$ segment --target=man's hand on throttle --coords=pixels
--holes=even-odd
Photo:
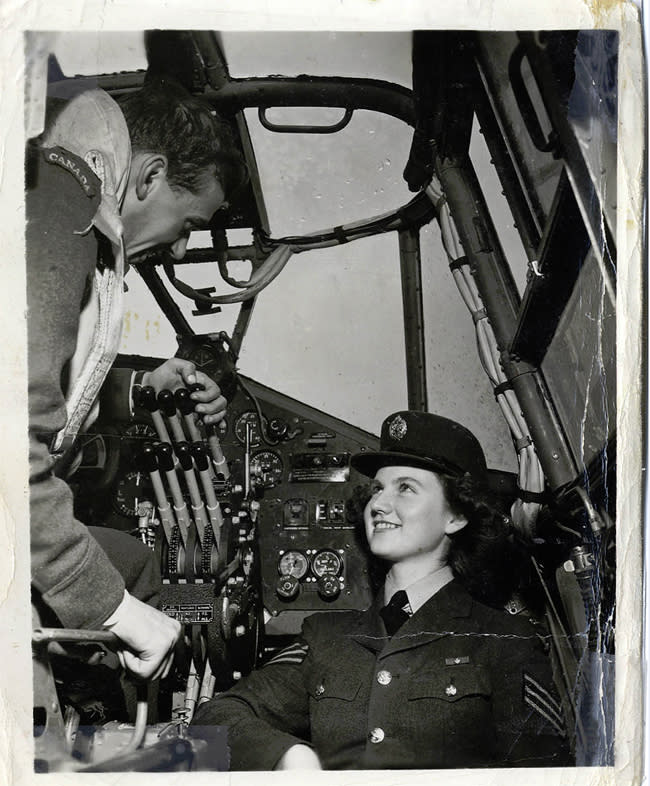
[[[191,398],[195,403],[195,411],[202,419],[205,424],[216,424],[225,417],[227,402],[218,385],[208,376],[201,371],[197,371],[195,365],[191,361],[173,357],[153,371],[145,373],[141,384],[151,386],[158,392],[164,389],[174,390],[180,387],[184,387],[197,383],[203,385],[204,389],[191,394]]]

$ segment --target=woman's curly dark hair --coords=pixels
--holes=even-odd
[[[448,562],[454,575],[474,598],[488,605],[500,607],[506,603],[518,585],[520,578],[519,573],[522,557],[512,537],[510,521],[484,486],[475,481],[469,474],[460,477],[436,473],[442,484],[447,502],[453,512],[466,518],[468,523],[459,531],[451,535]],[[362,525],[364,509],[371,496],[370,484],[355,487],[348,502],[348,520]],[[379,589],[389,565],[373,556],[368,550],[370,563],[369,573],[374,589]]]
[[[457,579],[461,582],[472,596],[491,605],[503,605],[511,596],[518,582],[517,570],[520,560],[512,536],[510,520],[502,511],[486,489],[469,475],[455,476],[439,474],[447,502],[453,512],[466,518],[468,523],[461,529],[449,536],[450,540],[448,563]]]

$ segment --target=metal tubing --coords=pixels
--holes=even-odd
[[[586,161],[578,140],[570,124],[564,96],[558,93],[558,81],[543,47],[539,47],[534,33],[522,32],[518,34],[525,49],[525,53],[560,145],[568,176],[575,193],[576,200],[592,243],[593,251],[601,267],[604,282],[611,301],[615,303],[616,269],[616,248],[610,233],[615,233],[615,223],[606,202],[592,180]]]
[[[178,480],[174,463],[175,457],[170,443],[159,443],[156,447],[156,452],[158,459],[160,468],[165,474],[171,493],[174,513],[179,530],[183,546],[187,547],[187,542],[190,524],[187,507]]]
[[[418,228],[410,228],[399,231],[399,245],[405,337],[408,402],[409,409],[424,411],[428,409],[425,342],[423,307],[420,238]]]
[[[171,544],[173,528],[176,526],[176,521],[172,510],[171,505],[167,499],[162,480],[158,467],[158,460],[153,445],[149,444],[145,444],[142,458],[143,466],[149,474],[153,487],[161,523],[168,543]]]
[[[104,631],[80,629],[52,628],[37,628],[32,631],[32,642],[36,644],[51,642],[98,643],[117,645],[119,640],[115,633],[105,630]]]
[[[157,398],[161,413],[166,416],[170,426],[176,442],[182,442],[187,439],[176,409],[176,402],[173,393],[167,389],[163,389],[158,394]]]
[[[203,442],[195,442],[191,447],[193,456],[195,461],[206,500],[206,506],[211,525],[215,536],[215,545],[218,551],[218,545],[221,527],[223,523],[223,518],[221,512],[219,503],[215,494],[209,470],[211,465],[204,446]]]
[[[541,235],[541,228],[537,219],[542,210],[538,207],[536,212],[531,203],[532,199],[530,193],[525,190],[505,133],[501,128],[489,95],[486,90],[486,94],[477,96],[476,111],[481,131],[500,180],[504,187],[504,194],[514,219],[515,226],[518,230],[529,261],[537,259],[537,251]]]
[[[207,523],[205,507],[200,493],[189,443],[185,442],[179,442],[176,446],[176,452],[182,469],[184,473],[187,488],[189,492],[191,506],[194,521],[201,546],[203,546],[206,527]]]
[[[517,326],[520,300],[517,290],[470,162],[466,160],[462,163],[436,157],[436,170],[441,183],[466,255],[470,261],[472,272],[492,326],[500,350],[503,369],[517,396],[543,468],[551,488],[555,490],[573,482],[579,474],[539,371],[530,365],[516,361],[508,351]]]
[[[190,391],[185,388],[178,388],[174,394],[176,406],[183,417],[191,442],[198,442],[202,439],[195,422],[194,402],[190,399]]]
[[[477,178],[468,158],[461,162],[436,157],[436,170],[440,180],[466,255],[470,260],[472,272],[479,284],[491,279],[493,292],[488,296],[495,306],[495,313],[487,311],[500,349],[508,347],[517,321],[520,303],[520,297],[486,205]]]
[[[270,77],[239,79],[231,79],[221,86],[209,76],[214,85],[203,94],[222,111],[235,112],[251,107],[295,106],[300,107],[336,107],[377,111],[397,118],[410,125],[414,126],[414,101],[412,91],[404,87],[386,81],[369,79],[301,76],[297,77]],[[53,87],[58,95],[67,96],[86,86],[97,87],[116,93],[131,92],[140,88],[144,81],[144,72],[128,73],[66,79]]]
[[[293,78],[285,77],[274,77],[234,79],[214,92],[207,91],[205,95],[221,110],[234,111],[256,107],[337,107],[380,112],[398,118],[409,125],[414,126],[414,101],[412,92],[406,88],[385,81],[368,79],[301,76]]]
[[[216,679],[212,673],[209,659],[206,659],[204,673],[198,699],[198,705],[210,700],[214,694]]]
[[[178,305],[174,301],[165,287],[151,260],[144,263],[133,265],[152,293],[157,303],[173,327],[176,333],[182,335],[193,335],[194,332]],[[158,263],[162,262],[159,258]]]
[[[220,443],[220,441],[217,435],[215,426],[210,426],[207,428],[208,434],[207,442],[213,459],[215,473],[222,475],[225,480],[228,480],[230,476],[230,471]]]
[[[159,470],[151,471],[149,475],[153,485],[162,526],[168,543],[171,543],[172,533],[173,529],[176,525],[176,521],[170,504],[166,497]]]

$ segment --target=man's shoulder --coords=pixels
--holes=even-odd
[[[88,89],[73,95],[48,97],[45,122],[45,129],[42,136],[45,146],[60,144],[76,153],[84,155],[87,149],[91,149],[101,143],[111,143],[121,135],[128,135],[125,118],[118,104],[106,91],[99,89]]]
[[[26,160],[26,205],[28,252],[34,248],[38,253],[47,248],[53,249],[60,241],[73,246],[85,245],[88,229],[99,207],[101,200],[101,183],[90,167],[80,157],[60,146],[46,147],[31,143]]]
[[[105,192],[114,194],[119,202],[125,189],[131,158],[131,143],[125,118],[117,102],[102,89],[87,90],[64,101],[54,99],[52,110],[46,118],[46,128],[42,136],[41,146],[45,149],[60,148],[81,159],[88,165],[103,184]]]
[[[59,145],[53,146],[41,146],[39,150],[40,157],[45,164],[61,170],[72,177],[80,188],[83,195],[92,200],[101,196],[101,182],[89,165],[84,159],[67,149]],[[55,179],[61,172],[51,172]]]

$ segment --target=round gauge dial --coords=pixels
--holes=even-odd
[[[318,552],[312,559],[312,569],[315,575],[319,577],[327,575],[332,576],[336,576],[340,573],[342,566],[342,559],[337,553],[329,549]]]
[[[273,488],[282,482],[283,474],[283,463],[281,457],[276,453],[272,451],[262,451],[252,456],[250,464],[251,474],[256,484],[264,488]]]
[[[139,505],[143,502],[148,501],[153,502],[153,488],[149,477],[146,473],[134,471],[123,476],[118,482],[116,486],[113,502],[116,511],[124,516],[131,517],[137,516]]]
[[[284,553],[280,558],[278,564],[278,570],[281,576],[292,576],[299,579],[305,576],[309,568],[309,564],[306,556],[301,552],[292,550]]]
[[[236,421],[234,427],[235,437],[244,446],[246,442],[246,426],[249,425],[250,431],[250,447],[258,447],[262,440],[260,432],[258,415],[255,411],[251,410],[242,414]],[[267,429],[267,419],[263,417],[263,426],[265,433]]]
[[[134,439],[153,440],[157,439],[157,434],[155,429],[152,425],[145,423],[135,423],[128,426],[124,431],[124,436]]]

